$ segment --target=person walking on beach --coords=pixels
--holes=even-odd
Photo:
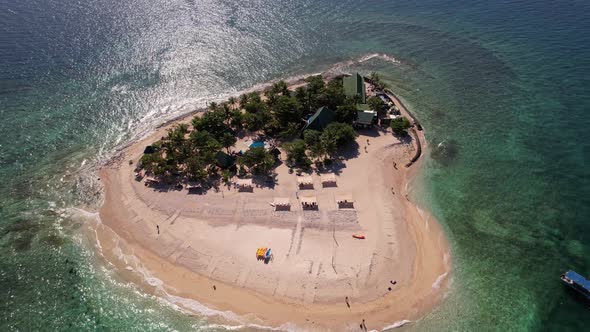
[[[348,308],[350,308],[350,305],[348,296],[346,296],[345,299],[346,305],[347,303]]]
[[[157,225],[157,233],[159,236],[160,232],[159,225]]]

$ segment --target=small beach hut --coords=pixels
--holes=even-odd
[[[303,209],[306,210],[314,210],[318,209],[318,205],[316,196],[314,195],[312,196],[300,196],[300,201]]]
[[[273,201],[273,204],[275,208],[275,211],[286,211],[290,210],[290,205],[291,207],[290,200],[288,197],[275,197]]]
[[[300,176],[298,177],[297,178],[297,182],[300,189],[313,189],[313,180],[311,176]]]
[[[348,208],[354,208],[354,203],[353,198],[351,193],[341,193],[334,196],[339,209]]]
[[[327,173],[329,174],[321,174],[321,182],[324,188],[325,187],[335,187],[336,185],[336,178],[335,174],[331,173]]]
[[[252,191],[253,187],[252,179],[237,179],[235,182],[236,187],[237,185],[238,191]]]

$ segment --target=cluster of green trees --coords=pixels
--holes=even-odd
[[[255,148],[251,148],[238,158],[237,163],[242,167],[246,167],[254,174],[260,174],[265,175],[269,173],[273,168],[275,163],[275,157],[271,154],[263,147],[257,147]]]
[[[219,142],[227,137],[224,132],[216,136],[205,130],[194,130],[189,132],[189,125],[184,123],[179,124],[169,131],[167,135],[153,144],[154,152],[144,154],[141,160],[141,165],[146,171],[150,172],[159,177],[170,179],[175,176],[185,174],[190,180],[202,180],[206,178],[209,172],[215,171],[215,159],[217,152],[225,146],[232,146],[235,142],[234,136],[231,145],[228,140],[223,143]]]
[[[293,91],[289,90],[286,82],[280,81],[273,84],[264,94],[264,99],[259,93],[254,92],[241,95],[238,100],[231,98],[225,103],[219,104],[213,103],[209,104],[209,118],[203,120],[202,128],[211,133],[216,133],[229,127],[237,131],[244,130],[251,132],[262,132],[269,136],[285,140],[291,139],[299,135],[303,125],[302,117],[316,111],[319,107],[326,106],[335,111],[337,122],[351,123],[355,120],[357,100],[345,96],[342,84],[342,78],[335,78],[326,84],[320,75],[306,78],[306,85],[297,88]]]
[[[321,161],[322,159],[332,158],[337,151],[339,147],[343,146],[353,141],[357,134],[350,124],[335,122],[328,125],[322,132],[314,130],[306,130],[304,133],[304,139],[296,139],[284,145],[287,156],[287,162],[291,165],[300,167],[305,169],[311,167],[312,159]]]
[[[207,112],[192,119],[192,129],[186,124],[179,124],[168,132],[167,136],[153,144],[155,152],[144,155],[141,160],[143,168],[159,177],[173,177],[181,175],[191,180],[203,180],[210,174],[218,172],[215,162],[217,153],[223,149],[231,154],[231,148],[236,142],[236,135],[241,132],[260,133],[284,142],[293,164],[305,165],[310,163],[310,157],[314,159],[333,156],[339,146],[354,139],[355,133],[351,125],[356,118],[356,104],[360,101],[356,98],[349,98],[345,96],[341,76],[326,83],[319,75],[306,78],[306,84],[291,91],[283,80],[274,84],[262,95],[256,92],[243,94],[238,98],[230,98],[224,103],[210,103]],[[250,149],[237,159],[237,164],[254,173],[267,173],[271,171],[275,162],[272,155],[263,148]],[[306,131],[305,140],[298,139],[305,124],[304,117],[312,114],[323,105],[334,111],[336,123],[330,125],[322,132]],[[374,100],[370,98],[369,102],[378,110],[387,106],[379,99]]]
[[[408,134],[407,130],[411,127],[411,124],[409,120],[405,117],[399,117],[391,120],[391,127],[394,134],[400,136],[407,136]]]
[[[376,96],[372,96],[367,99],[367,105],[368,103],[370,109],[376,111],[379,117],[384,116],[389,108],[389,106],[380,98]]]
[[[373,83],[374,86],[379,90],[383,90],[389,87],[386,83],[382,81],[381,77],[375,72],[371,72],[369,76],[369,78]]]

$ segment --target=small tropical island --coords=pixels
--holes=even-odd
[[[121,276],[142,286],[147,292],[164,298],[185,310],[208,315],[211,323],[277,327],[295,325],[302,328],[339,331],[345,329],[382,329],[407,323],[425,315],[443,298],[449,279],[450,259],[447,241],[437,221],[410,200],[410,181],[418,169],[424,138],[420,124],[375,72],[367,77],[354,73],[350,75],[316,75],[292,82],[278,81],[263,90],[246,93],[223,102],[211,102],[206,109],[163,125],[153,134],[124,148],[118,156],[101,169],[100,174],[105,187],[105,197],[96,231],[97,247],[108,262],[114,265]]]

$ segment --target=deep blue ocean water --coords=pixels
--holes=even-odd
[[[452,241],[454,280],[448,298],[431,314],[402,328],[420,331],[580,331],[590,327],[589,306],[559,284],[559,273],[570,268],[590,276],[590,2],[581,0],[547,1],[536,0],[454,1],[449,0],[395,1],[212,1],[180,0],[16,1],[0,0],[0,291],[0,330],[224,330],[209,324],[205,318],[189,316],[123,282],[87,248],[79,231],[91,216],[76,208],[92,211],[100,202],[100,188],[95,179],[94,168],[120,145],[142,135],[161,122],[215,100],[272,80],[323,71],[378,71],[422,121],[431,145],[420,180],[416,184],[413,197],[438,217]]]

